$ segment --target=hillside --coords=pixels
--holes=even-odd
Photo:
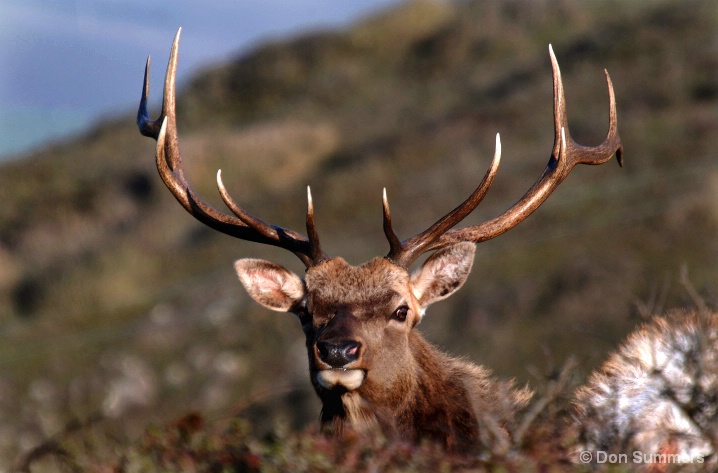
[[[403,238],[421,230],[468,195],[479,182],[492,157],[495,132],[502,133],[502,167],[488,198],[466,222],[479,222],[499,214],[523,194],[544,169],[553,143],[551,81],[547,44],[552,44],[562,68],[572,134],[579,143],[596,144],[605,134],[608,104],[603,69],[609,70],[616,92],[626,166],[578,167],[536,214],[506,235],[480,245],[470,282],[456,296],[432,308],[420,329],[449,352],[491,367],[498,375],[541,384],[532,373],[549,372],[571,355],[578,356],[578,381],[646,314],[696,303],[680,282],[682,267],[708,305],[718,306],[718,22],[717,6],[710,0],[639,2],[590,1],[415,2],[357,23],[345,31],[322,31],[268,44],[194,77],[183,77],[178,105],[180,140],[190,180],[202,196],[220,206],[213,177],[219,167],[232,194],[256,214],[286,227],[303,228],[305,185],[311,186],[325,250],[356,264],[388,250],[381,228],[381,188],[388,188],[397,231]],[[64,428],[70,421],[103,414],[102,427],[133,439],[147,427],[197,409],[216,421],[243,412],[259,432],[279,417],[295,429],[313,423],[319,411],[306,375],[301,331],[292,317],[269,313],[248,300],[236,280],[230,262],[242,256],[264,257],[301,271],[294,256],[213,233],[187,215],[164,188],[154,168],[154,143],[140,136],[130,115],[98,124],[85,135],[0,167],[0,465]],[[153,97],[157,96],[165,58],[153,57]]]

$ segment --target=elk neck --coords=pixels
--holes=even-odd
[[[319,394],[323,404],[321,420],[324,430],[340,434],[348,428],[360,432],[374,432],[378,430],[390,438],[402,438],[415,442],[425,439],[439,442],[449,450],[465,451],[478,444],[478,423],[471,397],[467,392],[464,377],[453,360],[423,338],[419,331],[413,330],[409,336],[410,362],[392,381],[390,390],[385,385],[382,376],[369,376],[359,389],[352,391],[325,391]]]

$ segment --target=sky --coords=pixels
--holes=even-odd
[[[173,37],[179,27],[183,28],[180,67],[185,78],[194,74],[199,68],[220,62],[274,38],[290,37],[305,31],[345,26],[377,10],[396,4],[400,0],[201,0],[1,0],[0,5],[0,160],[16,157],[48,142],[81,132],[96,120],[133,112],[139,99],[145,60],[149,54],[153,59],[153,86],[159,88]]]

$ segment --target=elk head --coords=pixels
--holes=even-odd
[[[491,239],[513,228],[541,205],[577,164],[602,164],[615,153],[620,165],[622,149],[618,135],[614,93],[607,73],[610,109],[608,135],[598,147],[584,147],[573,141],[568,130],[563,89],[558,65],[552,50],[555,140],[552,154],[544,173],[518,202],[498,217],[481,224],[458,229],[453,228],[473,211],[485,196],[498,170],[501,148],[498,134],[493,162],[476,190],[461,204],[418,235],[402,240],[394,233],[386,191],[383,196],[383,228],[390,247],[388,254],[358,266],[349,265],[344,259],[329,257],[321,248],[315,224],[311,194],[308,189],[306,235],[267,223],[248,212],[235,202],[227,191],[218,172],[217,177],[218,188],[224,202],[234,215],[218,211],[199,198],[187,181],[179,151],[175,110],[175,83],[179,31],[172,48],[164,86],[164,98],[160,119],[151,121],[147,109],[149,58],[138,116],[140,132],[157,140],[156,155],[157,166],[163,181],[183,207],[201,222],[219,231],[238,238],[285,248],[297,255],[307,268],[303,278],[278,265],[264,260],[242,259],[234,264],[240,280],[252,298],[269,309],[297,314],[305,334],[312,382],[324,405],[322,419],[326,424],[343,419],[354,425],[364,421],[399,431],[412,431],[404,426],[401,416],[444,415],[461,407],[437,408],[456,390],[455,402],[468,401],[462,382],[451,378],[448,357],[433,349],[414,329],[430,304],[449,296],[461,287],[470,272],[476,243]],[[426,252],[434,252],[418,270],[410,272],[411,264]],[[418,397],[424,396],[422,412],[416,413]],[[456,435],[468,438],[475,434],[469,431]]]

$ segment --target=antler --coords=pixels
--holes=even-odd
[[[399,240],[392,228],[388,203],[384,192],[384,230],[390,245],[390,251],[386,256],[397,264],[407,268],[423,253],[455,243],[466,241],[477,243],[491,239],[504,233],[517,225],[537,209],[566,177],[577,164],[603,164],[616,154],[618,164],[622,166],[622,145],[618,134],[615,95],[609,74],[605,70],[609,97],[609,129],[603,143],[595,147],[586,147],[577,143],[571,138],[568,126],[563,86],[559,66],[551,46],[549,47],[553,73],[554,123],[555,138],[553,150],[545,171],[520,200],[498,217],[480,224],[459,229],[452,229],[475,209],[485,195],[492,182],[498,168],[500,157],[500,142],[497,134],[496,150],[493,163],[479,186],[469,198],[422,233],[403,241]]]
[[[245,210],[232,199],[221,180],[221,170],[217,175],[217,183],[222,199],[235,216],[228,215],[217,210],[199,198],[192,189],[186,177],[180,153],[176,126],[175,97],[178,49],[181,27],[175,36],[165,77],[163,102],[160,118],[151,121],[147,107],[149,91],[149,80],[150,58],[146,64],[143,89],[137,116],[137,123],[141,134],[157,140],[156,155],[157,168],[164,183],[188,213],[204,224],[225,234],[245,240],[272,245],[289,250],[297,255],[307,267],[313,266],[329,258],[321,249],[314,219],[313,205],[309,188],[306,222],[308,238],[294,231],[266,223]]]

